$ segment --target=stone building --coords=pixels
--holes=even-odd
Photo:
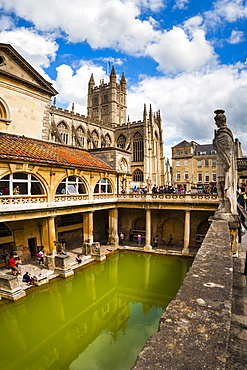
[[[217,180],[216,176],[217,164],[217,154],[212,144],[199,144],[194,141],[189,142],[184,140],[172,147],[172,164],[173,184],[178,188],[183,185],[187,192],[207,192],[215,186]],[[235,139],[236,158],[240,158],[243,157],[241,146],[241,144],[238,139]]]
[[[10,45],[0,44],[0,192],[0,252],[5,248],[11,251],[16,250],[23,260],[31,258],[42,245],[48,254],[54,252],[58,243],[64,242],[67,248],[81,246],[83,242],[92,243],[93,241],[117,246],[120,231],[124,232],[124,240],[128,242],[136,238],[137,232],[143,235],[143,246],[147,249],[152,249],[152,237],[157,234],[161,243],[166,243],[170,233],[174,234],[174,243],[182,246],[184,253],[188,253],[189,245],[196,245],[197,234],[205,234],[208,227],[208,219],[217,207],[217,197],[192,199],[188,196],[182,198],[167,194],[160,195],[146,194],[121,193],[122,186],[129,191],[133,185],[141,186],[168,183],[170,174],[169,165],[163,158],[163,142],[160,111],[153,113],[151,107],[147,110],[144,104],[142,121],[132,122],[127,119],[126,84],[124,74],[118,85],[114,68],[112,68],[109,84],[102,82],[98,87],[94,85],[93,75],[90,78],[88,88],[88,109],[87,116],[77,114],[72,107],[71,111],[58,108],[54,101],[57,91]]]
[[[217,165],[216,160],[217,156],[216,152],[213,148],[213,144],[207,144],[201,145],[193,141],[189,142],[184,140],[173,147],[172,148],[173,181],[173,182],[177,188],[183,185],[187,192],[190,191],[195,192],[199,191],[206,190],[210,184],[216,184],[216,167]]]

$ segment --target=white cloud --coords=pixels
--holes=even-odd
[[[0,31],[8,30],[13,28],[14,26],[14,22],[12,18],[8,16],[4,16],[4,15],[0,17]]]
[[[11,44],[32,66],[41,74],[47,79],[51,79],[44,73],[43,68],[44,68],[49,66],[51,61],[55,59],[58,48],[57,44],[49,35],[45,36],[45,35],[42,36],[33,30],[23,28],[19,28],[11,31],[4,31],[0,33],[1,42]]]
[[[87,115],[87,95],[88,83],[92,72],[97,86],[101,82],[99,81],[104,79],[108,83],[108,78],[103,70],[103,68],[92,64],[94,63],[86,61],[81,61],[81,65],[77,70],[73,69],[69,66],[64,64],[57,67],[57,77],[55,82],[54,80],[54,86],[60,94],[57,97],[57,105],[61,107],[61,104],[69,106],[73,102],[75,105],[75,112],[82,114]]]
[[[216,56],[212,47],[205,37],[205,33],[201,28],[191,27],[189,31],[185,32],[186,31],[179,27],[173,27],[172,31],[164,32],[160,37],[159,42],[153,43],[147,47],[147,54],[156,60],[159,64],[158,69],[164,72],[171,72],[173,73],[183,71],[191,71],[200,67],[208,63],[214,63],[216,59]]]
[[[134,3],[139,7],[143,7],[144,8],[149,9],[154,12],[158,11],[162,8],[164,7],[164,1],[162,0],[124,0],[124,2],[130,2],[130,1]],[[184,0],[186,1],[188,0]]]
[[[189,4],[189,0],[175,0],[175,3],[173,7],[174,9],[178,8],[179,9],[186,9],[187,7],[188,2]]]
[[[244,33],[241,31],[236,30],[232,30],[230,38],[227,41],[231,44],[238,44],[242,42],[243,40],[244,42]]]
[[[206,12],[204,14],[205,20],[207,24],[213,26],[211,25],[219,26],[223,21],[233,22],[237,21],[239,19],[245,19],[247,16],[247,5],[245,0],[217,0],[214,5],[214,9]]]
[[[216,69],[202,72],[183,73],[173,78],[162,77],[160,78],[145,78],[136,86],[131,88],[128,98],[128,103],[130,118],[132,120],[139,120],[142,114],[143,102],[152,104],[154,111],[160,108],[163,122],[163,129],[166,155],[171,155],[170,147],[183,139],[211,143],[214,135],[215,124],[214,123],[214,109],[221,108],[225,110],[228,121],[228,125],[232,130],[234,134],[242,143],[243,148],[247,153],[247,136],[242,133],[246,131],[247,121],[246,111],[247,81],[247,73],[246,66],[239,63],[234,66],[223,66]]]
[[[73,42],[80,42],[87,41],[92,48],[115,48],[133,54],[143,53],[147,44],[155,40],[157,32],[154,28],[153,19],[141,21],[139,18],[142,6],[147,6],[152,9],[156,9],[162,5],[162,1],[143,1],[97,0],[73,0],[73,4],[68,0],[36,0],[34,5],[33,0],[0,0],[0,6],[7,11],[13,11],[25,20],[32,22],[39,31],[51,32],[55,31],[67,36],[68,41]],[[42,10],[47,9],[47,11]]]

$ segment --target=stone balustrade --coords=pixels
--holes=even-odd
[[[145,203],[152,202],[153,204],[162,202],[163,203],[184,204],[188,203],[207,204],[218,204],[218,196],[211,194],[140,194],[136,193],[122,194],[110,194],[102,193],[98,194],[94,194],[90,199],[88,194],[68,195],[56,195],[54,200],[48,203],[48,198],[45,196],[0,196],[0,209],[6,212],[11,211],[21,211],[19,210],[28,211],[34,209],[49,209],[70,206],[72,204],[76,206],[81,206],[100,203],[112,203],[116,204],[125,202],[126,203],[141,202]]]

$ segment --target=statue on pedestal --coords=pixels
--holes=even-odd
[[[213,140],[213,146],[218,155],[217,162],[217,189],[219,200],[219,207],[215,213],[214,218],[232,221],[237,218],[237,210],[236,187],[237,183],[236,160],[236,152],[234,139],[231,130],[227,126],[226,121],[225,110],[219,109],[213,112],[217,115],[214,117],[218,130],[215,130],[215,136]]]

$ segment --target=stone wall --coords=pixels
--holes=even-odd
[[[138,357],[135,365],[132,369],[136,370],[149,369],[175,369],[193,370],[208,369],[224,369],[226,361],[231,317],[232,288],[233,278],[233,268],[230,241],[229,227],[227,221],[213,221],[201,247],[180,289],[175,298],[168,306],[159,323],[159,331],[148,340]]]

